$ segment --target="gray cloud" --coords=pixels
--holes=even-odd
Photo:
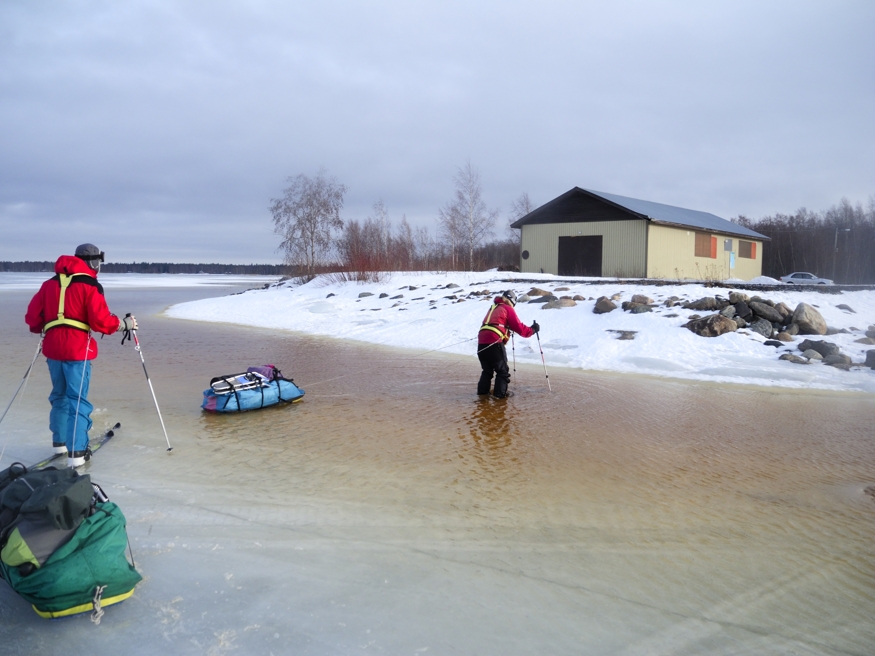
[[[278,262],[267,205],[281,193],[286,177],[325,168],[349,187],[344,217],[362,219],[380,197],[397,223],[403,213],[414,225],[433,225],[438,207],[451,197],[453,173],[468,159],[481,171],[488,205],[506,209],[522,191],[541,204],[575,185],[709,211],[725,217],[826,208],[844,196],[862,202],[875,191],[872,146],[875,141],[875,49],[871,37],[875,8],[871,2],[772,2],[460,3],[214,3],[160,2],[3,3],[0,13],[0,259],[52,259],[83,241],[98,243],[114,260]]]

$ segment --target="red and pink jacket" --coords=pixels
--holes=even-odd
[[[483,345],[499,342],[506,343],[510,336],[508,330],[526,338],[530,337],[534,334],[531,328],[521,322],[512,306],[502,297],[496,297],[492,306],[486,315],[478,334],[478,343]]]
[[[120,318],[110,313],[105,300],[102,286],[96,281],[97,273],[83,260],[75,256],[63,255],[55,263],[56,276],[44,282],[29,304],[24,318],[32,333],[41,333],[48,324],[58,319],[61,299],[61,288],[60,275],[73,276],[64,294],[64,318],[89,327],[91,331],[109,335],[117,331],[120,325]],[[55,360],[93,360],[98,354],[97,343],[84,328],[61,324],[50,327],[46,332],[42,350],[46,357]]]

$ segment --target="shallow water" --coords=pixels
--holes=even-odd
[[[138,569],[146,576],[131,599],[109,610],[98,628],[82,617],[53,623],[42,620],[5,586],[0,588],[1,640],[16,652],[166,654],[344,654],[353,652],[495,654],[872,654],[875,641],[875,499],[863,491],[875,482],[874,399],[857,394],[789,392],[550,369],[550,392],[541,367],[516,367],[513,398],[503,402],[473,396],[479,372],[475,357],[403,351],[279,332],[165,319],[158,313],[170,303],[216,294],[215,289],[108,291],[110,307],[138,314],[143,351],[174,451],[169,455],[137,354],[115,336],[104,338],[92,380],[96,428],[121,420],[124,428],[86,468],[124,510]],[[300,404],[231,416],[201,414],[201,393],[212,376],[273,362],[308,392]],[[47,452],[48,374],[40,362],[24,394],[0,428],[0,441],[8,441],[2,465],[11,457],[33,463]],[[37,346],[20,320],[30,293],[0,293],[0,349],[4,371],[0,397],[5,408]]]

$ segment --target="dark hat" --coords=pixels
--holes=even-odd
[[[86,243],[78,246],[75,251],[75,256],[85,261],[92,269],[97,270],[99,266],[99,263],[104,261],[104,252],[100,251],[100,249],[91,243]]]

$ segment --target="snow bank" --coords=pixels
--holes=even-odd
[[[530,325],[536,318],[541,327],[540,342],[548,366],[654,375],[683,379],[773,386],[875,392],[875,370],[860,368],[845,371],[818,363],[800,365],[777,359],[781,352],[799,353],[797,345],[804,337],[779,348],[764,345],[765,338],[746,330],[711,338],[699,337],[683,327],[691,314],[708,314],[661,305],[671,296],[690,301],[706,296],[727,295],[731,290],[711,288],[701,284],[646,284],[619,281],[593,284],[573,282],[547,274],[520,274],[492,271],[484,273],[387,273],[383,282],[362,284],[319,277],[303,286],[288,282],[240,294],[185,303],[171,307],[166,314],[179,319],[222,322],[293,331],[418,350],[438,350],[461,354],[475,354],[477,331],[493,297],[509,287],[521,295],[536,286],[549,291],[563,287],[556,295],[585,297],[574,308],[544,309],[542,304],[519,303],[516,308],[521,320]],[[866,350],[875,348],[855,342],[875,320],[875,292],[869,290],[832,294],[804,291],[788,286],[786,290],[762,292],[760,296],[795,308],[800,301],[818,308],[830,327],[850,332],[823,337],[809,337],[834,342],[855,362],[863,362]],[[619,310],[597,316],[592,310],[597,297],[619,295],[618,305],[636,294],[645,294],[661,306],[652,312],[635,315]],[[515,338],[516,362],[541,363],[538,340]],[[764,276],[755,282],[770,285],[781,283]],[[634,331],[634,339],[619,339],[623,331]],[[837,308],[844,303],[854,312]],[[489,290],[488,296],[471,296]]]

